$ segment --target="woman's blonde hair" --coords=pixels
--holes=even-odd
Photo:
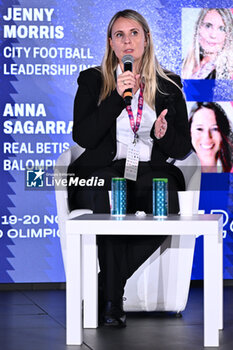
[[[208,12],[214,10],[218,12],[222,19],[224,23],[225,27],[226,37],[223,49],[219,53],[215,62],[216,68],[216,79],[232,79],[233,75],[233,16],[231,10],[222,8],[217,9],[211,8],[203,8],[200,12],[194,28],[194,34],[193,38],[192,45],[185,60],[184,61],[182,69],[182,78],[187,79],[191,78],[195,67],[200,67],[203,51],[199,43],[199,32],[204,19]]]
[[[127,10],[120,11],[115,14],[108,25],[107,34],[106,48],[101,67],[101,70],[103,78],[103,82],[102,89],[100,95],[99,103],[105,99],[116,87],[116,82],[114,73],[116,69],[118,64],[118,60],[115,54],[110,45],[109,39],[112,35],[112,28],[116,20],[121,17],[134,20],[140,24],[143,28],[147,44],[143,55],[140,70],[140,74],[143,78],[145,83],[144,96],[145,101],[151,106],[151,108],[155,109],[155,93],[158,88],[156,80],[156,73],[165,79],[170,81],[176,85],[164,72],[157,59],[155,56],[152,38],[150,34],[150,30],[147,22],[142,15],[135,11],[130,9],[125,9]]]

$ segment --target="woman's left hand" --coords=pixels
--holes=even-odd
[[[164,109],[160,114],[155,123],[155,127],[154,132],[155,136],[157,139],[161,139],[165,134],[167,129],[167,122],[165,118],[166,113],[167,115],[168,110],[166,109]]]

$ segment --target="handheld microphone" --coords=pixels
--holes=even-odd
[[[133,68],[133,65],[134,59],[132,55],[126,55],[122,57],[122,62],[124,65],[124,72],[129,70],[130,71],[132,72]],[[132,88],[131,88],[124,90],[123,96],[126,106],[130,105],[131,104],[132,96]]]

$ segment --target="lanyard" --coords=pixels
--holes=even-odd
[[[134,122],[134,118],[132,110],[131,105],[127,106],[126,109],[128,113],[130,124],[132,130],[134,134],[134,139],[133,144],[135,145],[138,137],[137,132],[139,129],[141,122],[142,117],[143,101],[143,96],[144,84],[140,84],[140,91],[138,99],[138,109],[137,113],[136,124]]]

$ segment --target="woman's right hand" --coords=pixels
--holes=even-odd
[[[117,79],[117,91],[120,96],[123,96],[123,94],[125,90],[130,88],[134,91],[138,89],[139,87],[139,82],[140,74],[138,74],[134,75],[131,71],[125,71],[125,72],[119,75]]]

